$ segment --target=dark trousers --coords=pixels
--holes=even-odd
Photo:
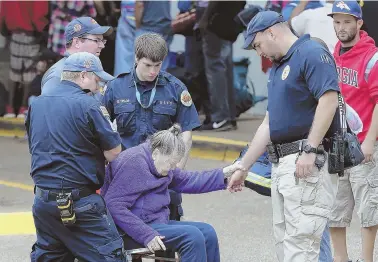
[[[199,222],[179,221],[169,221],[169,224],[151,224],[150,226],[156,230],[160,235],[165,237],[163,241],[167,249],[174,251],[179,253],[182,262],[219,262],[220,258],[219,245],[217,235],[213,227],[208,224]],[[123,239],[125,240],[125,249],[129,249],[140,248],[140,245],[127,236]]]
[[[211,110],[208,89],[207,84],[208,86],[207,80],[205,74],[205,63],[204,59],[202,37],[198,30],[193,36],[185,36],[185,69],[188,74],[195,80],[190,86],[187,86],[191,95],[196,106],[197,110],[203,109],[206,119],[211,120]]]
[[[219,122],[225,120],[235,120],[236,112],[235,97],[233,87],[233,72],[232,49],[232,42],[220,38],[216,35],[208,30],[204,30],[202,34],[203,51],[204,55],[206,76],[208,83],[208,90],[210,98],[211,110],[211,120],[214,122]]]
[[[74,201],[74,208],[76,215],[76,221],[74,225],[68,227],[64,226],[61,220],[59,211],[55,201],[48,201],[47,193],[39,197],[35,197],[32,210],[37,234],[37,240],[32,249],[31,256],[31,262],[42,262],[48,261],[61,262],[73,262],[76,257],[80,261],[106,261],[119,262],[124,261],[122,251],[123,245],[123,241],[120,237],[113,220],[106,207],[103,199],[99,194],[94,194]]]

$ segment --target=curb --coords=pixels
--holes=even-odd
[[[231,161],[235,160],[243,149],[248,143],[248,142],[208,136],[198,135],[198,133],[194,132],[192,140],[192,145],[191,156],[206,159],[226,161]],[[4,137],[23,138],[25,135],[24,119],[12,119],[0,118],[0,137]]]

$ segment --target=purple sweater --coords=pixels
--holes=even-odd
[[[170,197],[168,189],[171,189],[177,192],[194,194],[198,193],[202,193],[225,189],[226,186],[222,169],[198,172],[191,172],[178,169],[169,172],[165,177],[158,174],[152,159],[151,149],[149,143],[144,143],[122,152],[115,161],[111,162],[111,167],[107,166],[105,182],[101,190],[101,194],[104,198],[108,209],[117,225],[127,234],[137,242],[146,246],[154,237],[160,235],[148,224],[157,223],[168,223],[169,217],[169,209]]]

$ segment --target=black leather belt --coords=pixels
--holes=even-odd
[[[274,163],[278,163],[280,158],[284,157],[288,155],[297,153],[301,151],[303,140],[300,140],[289,143],[277,144],[269,143],[267,146],[268,157],[270,162]]]
[[[268,157],[270,162],[274,163],[278,163],[280,158],[284,157],[291,154],[295,154],[302,151],[302,144],[304,144],[308,141],[304,140],[300,140],[288,143],[278,144],[269,143],[267,146]],[[323,150],[324,152],[324,146],[322,141],[318,148],[318,150]]]
[[[45,199],[45,196],[47,196],[47,200],[50,201],[56,201],[57,195],[63,191],[60,190],[55,190],[57,189],[52,190],[48,190],[39,188],[40,187],[35,187],[35,195],[41,198]],[[85,188],[78,190],[78,194],[75,194],[74,190],[63,190],[64,193],[72,193],[73,200],[77,200],[84,197],[94,194],[95,192],[93,189]]]
[[[300,152],[301,148],[301,145],[303,140],[299,140],[290,143],[278,144],[274,144],[273,146],[275,147],[278,157],[281,158],[291,154],[294,154]]]

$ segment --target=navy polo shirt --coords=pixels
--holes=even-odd
[[[158,131],[168,129],[175,123],[179,123],[182,127],[182,131],[190,131],[200,125],[199,117],[196,109],[184,84],[176,78],[167,72],[161,71],[158,76],[158,81],[156,85],[156,93],[149,108],[143,108],[137,100],[135,82],[140,94],[140,101],[145,106],[149,104],[151,95],[155,82],[143,82],[138,80],[134,71],[122,74],[108,84],[105,94],[103,98],[103,103],[107,109],[110,115],[111,121],[116,120],[117,129],[121,136],[123,148],[129,148],[144,142],[148,137]],[[181,101],[184,95],[191,100],[186,99],[187,103]]]
[[[270,136],[272,143],[285,143],[307,138],[312,125],[319,98],[326,92],[331,90],[339,92],[338,77],[334,60],[332,56],[322,45],[315,41],[310,39],[310,35],[304,35],[296,41],[279,63],[274,64],[270,73],[268,84],[268,108],[269,116]]]
[[[31,155],[31,175],[36,186],[48,189],[60,189],[62,186],[67,189],[87,187],[97,189],[102,186],[105,173],[105,159],[103,151],[112,149],[121,144],[119,134],[112,130],[105,107],[100,108],[100,103],[86,93],[75,83],[68,81],[63,81],[46,95],[42,95],[36,98],[31,105],[26,123],[26,127],[29,137],[29,147]]]

